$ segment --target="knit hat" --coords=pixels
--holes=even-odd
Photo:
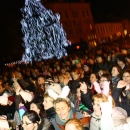
[[[8,96],[5,92],[1,97],[0,95],[0,104],[5,105],[7,105],[8,101]]]
[[[118,55],[116,59],[118,61],[116,62],[121,61],[124,63],[127,61],[125,61],[125,57],[122,55]]]
[[[2,128],[9,129],[9,125],[7,120],[6,117],[2,116],[0,116],[0,130]]]
[[[14,102],[14,96],[9,96],[8,99],[9,100],[13,102]]]
[[[60,85],[56,83],[52,83],[49,87],[48,89],[52,90],[58,94],[59,96],[61,93],[61,86]]]

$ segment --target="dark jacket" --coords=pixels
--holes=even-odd
[[[53,120],[51,119],[55,118],[56,113],[54,107],[52,107],[47,110],[46,111],[46,115],[47,113],[46,118],[49,120]]]
[[[112,79],[111,89],[116,88],[117,85],[120,80],[120,76],[119,75],[117,76],[112,76],[111,81]]]
[[[41,123],[39,125],[38,130],[55,130],[54,126],[53,126],[49,120],[45,118],[46,119],[42,119]]]
[[[128,100],[127,97],[125,97],[121,95],[122,91],[122,88],[115,88],[112,93],[112,95],[116,103],[116,106],[118,106],[126,110],[128,115],[129,117],[130,115],[130,105]],[[121,103],[119,100],[119,96],[121,99]]]
[[[72,80],[70,84],[69,85],[71,93],[76,94],[76,90],[78,86],[79,88],[80,83],[79,85],[79,80]]]
[[[91,93],[88,91],[85,95],[81,90],[81,100],[84,105],[89,109],[92,111],[93,111],[92,100]]]

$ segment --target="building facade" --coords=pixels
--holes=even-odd
[[[79,43],[80,41],[84,41],[88,43],[88,42],[93,41],[94,37],[95,39],[95,35],[94,24],[93,19],[91,11],[90,6],[89,4],[84,2],[78,3],[66,3],[62,2],[56,3],[55,2],[53,3],[49,2],[51,3],[45,3],[44,5],[47,9],[51,9],[54,13],[59,13],[61,17],[60,22],[62,23],[63,27],[66,32],[67,36],[67,39],[71,41],[73,43]]]
[[[123,36],[124,36],[124,30],[122,24],[122,22],[111,22],[113,23],[109,22],[111,23],[107,22],[109,23],[95,23],[95,29],[97,38],[99,41],[102,40],[109,40],[107,39],[112,40],[116,40],[118,37]]]
[[[125,36],[129,36],[130,38],[130,20],[127,19],[123,19],[122,21],[122,25],[124,30],[124,34]]]

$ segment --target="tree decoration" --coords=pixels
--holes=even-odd
[[[22,27],[22,31],[24,35],[23,40],[24,41],[23,45],[25,49],[25,51],[22,57],[22,60],[28,63],[34,61],[40,61],[44,59],[50,59],[54,57],[58,57],[56,58],[59,59],[63,57],[64,55],[67,56],[67,52],[65,48],[66,47],[69,45],[70,45],[70,41],[67,40],[65,31],[64,30],[61,23],[60,22],[60,16],[58,13],[54,14],[53,13],[51,10],[47,10],[42,4],[40,0],[25,0],[25,4],[24,8],[21,9],[23,17],[23,18],[21,21]]]

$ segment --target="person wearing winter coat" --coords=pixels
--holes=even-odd
[[[113,91],[114,87],[115,89],[117,85],[121,78],[122,71],[120,67],[118,66],[114,66],[112,67],[111,76],[112,74],[111,81],[112,81],[111,84],[111,88]]]
[[[122,79],[124,80],[120,80],[117,85],[117,88],[114,89],[112,93],[112,95],[116,103],[116,106],[118,106],[126,110],[128,114],[129,117],[130,115],[130,70],[125,70],[123,73]]]
[[[54,102],[54,107],[56,112],[56,116],[55,117],[51,122],[55,128],[55,130],[65,130],[65,123],[70,119],[75,118],[79,119],[84,127],[88,126],[90,119],[90,117],[83,117],[82,113],[78,112],[73,112],[73,110],[71,108],[71,103],[69,99],[67,98],[57,98]]]
[[[126,130],[129,130],[130,128],[129,123],[127,123],[126,118],[127,118],[127,114],[125,110],[121,108],[115,107],[115,103],[112,97],[108,95],[109,96],[104,95],[103,93],[99,93],[95,95],[94,95],[92,99],[90,99],[89,92],[87,92],[87,85],[85,83],[81,83],[81,88],[80,86],[81,94],[81,99],[84,104],[88,107],[92,109],[93,107],[93,112],[91,116],[90,123],[90,130],[121,130],[122,128]],[[86,100],[84,100],[85,98],[86,96]],[[93,104],[92,102],[93,99]]]
[[[23,130],[38,130],[39,122],[40,122],[40,118],[36,112],[32,110],[28,110],[30,111],[25,112],[23,116],[22,123]]]

